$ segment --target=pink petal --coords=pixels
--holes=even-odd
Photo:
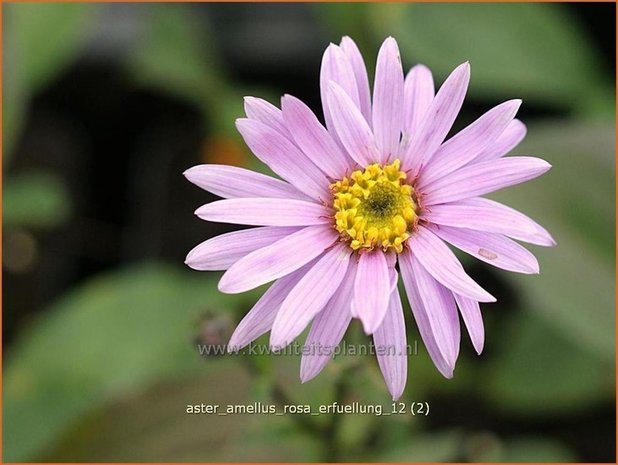
[[[228,352],[234,352],[239,350],[262,335],[271,330],[276,315],[282,303],[287,295],[310,268],[314,262],[310,262],[296,271],[287,275],[277,280],[262,296],[253,307],[240,322],[232,335],[228,344]]]
[[[510,123],[505,130],[496,140],[496,141],[484,150],[476,157],[474,161],[477,162],[489,160],[501,157],[509,153],[513,149],[525,138],[527,131],[526,126],[521,121],[514,119]]]
[[[434,364],[443,376],[447,378],[452,378],[455,365],[455,361],[447,362],[439,348],[430,323],[429,315],[434,309],[426,308],[421,298],[412,267],[412,255],[409,250],[405,250],[399,257],[399,264],[408,299],[421,337]]]
[[[470,76],[470,64],[466,62],[455,69],[444,83],[432,101],[418,130],[413,136],[406,151],[402,156],[402,165],[407,169],[419,168],[432,156],[442,143],[455,121],[464,99]]]
[[[333,81],[339,85],[358,109],[359,105],[358,88],[353,67],[345,53],[336,45],[331,43],[327,48],[324,53],[321,65],[320,76],[320,90],[324,116],[327,127],[331,134],[335,135],[332,112],[327,96],[328,92],[329,82]]]
[[[353,162],[341,149],[325,128],[321,124],[310,108],[297,98],[286,94],[282,99],[282,106],[285,122],[299,148],[306,154],[308,158],[328,176],[333,179],[339,179],[344,176]]]
[[[292,199],[253,198],[243,198],[241,199],[227,199],[215,201],[198,208],[195,213],[201,219],[209,221],[234,224],[246,224],[260,226],[304,226],[331,223],[332,212],[325,206],[308,201]]]
[[[391,292],[391,281],[386,258],[384,253],[380,250],[373,250],[375,251],[360,254],[354,288],[354,302],[355,312],[361,321],[366,334],[372,334],[380,325],[387,310]]]
[[[437,151],[434,156],[429,159],[420,179],[419,189],[421,190],[433,181],[449,174],[473,160],[486,148],[490,146],[502,134],[514,117],[521,104],[521,100],[510,100],[495,107],[483,115],[443,144]]]
[[[441,225],[451,226],[506,235],[513,238],[534,244],[545,246],[552,246],[556,243],[548,231],[527,216],[516,210],[495,201],[483,198],[473,198],[442,205],[435,205],[426,210],[422,216],[424,220]]]
[[[435,91],[433,77],[431,72],[425,65],[415,65],[408,73],[405,79],[404,86],[404,125],[403,129],[404,133],[402,146],[406,145],[405,141],[409,142],[410,137],[418,131],[435,95]]]
[[[353,291],[356,266],[350,262],[346,275],[341,283],[340,287],[323,309],[315,318],[305,342],[301,361],[300,376],[303,383],[308,381],[318,375],[332,357],[334,351],[342,339],[351,321],[351,315],[349,309],[353,295]]]
[[[396,289],[390,296],[388,308],[382,323],[376,330],[373,335],[374,342],[376,349],[378,362],[382,373],[390,393],[394,401],[398,400],[401,396],[405,388],[407,377],[407,349],[406,330],[402,306],[399,294]]]
[[[258,121],[270,127],[279,133],[291,139],[291,135],[285,126],[281,110],[274,105],[260,98],[248,96],[244,98],[244,106],[245,112],[248,118]]]
[[[416,259],[414,252],[412,252],[412,267],[420,297],[428,311],[428,319],[438,347],[447,362],[450,366],[454,366],[456,362],[459,352],[460,338],[460,331],[458,315],[453,294],[452,292],[442,285],[426,270],[419,260]]]
[[[367,72],[363,58],[358,48],[352,39],[345,35],[341,40],[340,47],[348,59],[352,67],[356,82],[359,97],[360,109],[367,122],[371,122],[371,97]]]
[[[426,228],[421,226],[416,233],[411,236],[407,243],[414,256],[433,277],[443,285],[452,291],[477,300],[483,302],[491,302],[497,300],[484,290],[473,280],[465,272],[461,264],[454,254],[442,240]]]
[[[454,293],[454,296],[476,352],[479,354],[482,352],[484,344],[484,327],[481,313],[479,303],[476,301]]]
[[[346,273],[350,259],[351,251],[347,245],[340,244],[327,251],[319,260],[301,279],[284,300],[276,317],[271,331],[270,346],[275,350],[281,349],[293,341],[305,328],[313,318],[323,308],[338,289]]]
[[[390,293],[392,293],[397,285],[398,279],[398,274],[396,268],[397,258],[397,254],[391,251],[386,253],[387,266],[389,271],[390,289]]]
[[[231,294],[244,292],[284,276],[298,269],[321,254],[324,250],[335,242],[338,238],[329,225],[308,227],[290,235],[270,245],[252,252],[239,260],[227,270],[219,282],[218,288],[222,292]]]
[[[334,128],[343,146],[347,151],[351,158],[355,160],[359,165],[364,166],[378,162],[380,158],[371,129],[357,107],[341,87],[332,81],[329,84],[328,100]]]
[[[521,157],[508,157],[467,165],[451,174],[428,184],[423,192],[425,204],[429,206],[437,204],[446,203],[489,193],[536,178],[550,169],[551,165],[544,160],[532,157]]]
[[[304,193],[317,200],[325,200],[330,198],[330,193],[328,189],[328,181],[319,168],[315,165],[284,135],[261,122],[249,119],[238,119],[235,124],[248,146],[256,156],[276,173]]]
[[[395,38],[390,37],[385,40],[380,49],[377,60],[373,99],[373,130],[377,147],[380,155],[380,161],[383,163],[393,155],[397,155],[402,125],[403,111],[404,79],[399,50]]]
[[[505,270],[528,274],[534,274],[539,273],[539,264],[533,254],[520,245],[503,235],[447,226],[435,226],[430,228],[437,236],[480,260]]]
[[[299,230],[299,228],[289,227],[261,227],[231,232],[217,236],[203,242],[191,250],[186,257],[185,263],[190,267],[197,270],[226,270],[241,258],[249,253],[273,243]]]
[[[233,166],[212,164],[203,164],[192,167],[183,173],[188,180],[199,187],[223,198],[256,197],[289,198],[306,199],[307,197],[293,186],[285,182],[260,173]]]

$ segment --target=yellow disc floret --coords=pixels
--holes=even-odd
[[[350,247],[355,250],[380,247],[385,251],[392,249],[398,253],[402,251],[404,241],[408,238],[417,218],[416,205],[413,199],[414,191],[411,185],[405,183],[407,175],[400,170],[400,160],[395,160],[392,164],[383,166],[376,164],[369,165],[363,170],[357,170],[330,186],[333,193],[333,206],[335,210],[335,227],[342,237],[349,242]]]

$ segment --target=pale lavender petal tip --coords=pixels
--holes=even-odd
[[[388,160],[397,153],[403,121],[404,104],[404,80],[402,66],[397,43],[394,39],[389,37],[384,42],[378,54],[373,97],[373,129],[379,154],[379,161],[384,162]]]
[[[462,105],[468,86],[470,75],[470,63],[466,62],[456,68],[442,85],[426,112],[423,122],[412,138],[406,150],[402,155],[402,165],[407,169],[417,169],[423,165],[425,161],[431,157],[443,142],[454,122]]]

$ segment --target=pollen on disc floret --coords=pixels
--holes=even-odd
[[[329,186],[333,194],[333,207],[335,211],[335,228],[353,250],[382,248],[385,252],[391,250],[401,254],[403,248],[403,244],[410,234],[417,220],[416,206],[413,187],[406,183],[407,174],[400,170],[400,161],[397,159],[390,164],[382,166],[376,163],[354,172]]]

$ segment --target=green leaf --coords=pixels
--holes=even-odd
[[[243,96],[237,88],[229,85],[223,65],[213,44],[215,41],[204,21],[199,21],[191,10],[194,6],[153,4],[149,6],[145,24],[146,31],[128,56],[125,66],[129,74],[139,85],[160,90],[193,104],[201,111],[211,133],[228,137],[232,136],[237,144],[240,138],[235,128],[235,119],[243,115]]]
[[[572,463],[578,461],[574,453],[565,445],[557,441],[543,438],[533,437],[520,437],[504,442],[503,447],[501,461],[506,462],[533,462],[540,463],[544,462],[563,463]]]
[[[200,317],[205,311],[229,313],[231,308],[246,309],[256,297],[255,292],[236,296],[225,296],[217,291],[215,275],[183,271],[151,263],[92,279],[70,293],[44,312],[42,317],[23,333],[7,356],[4,380],[4,461],[33,460],[49,449],[56,440],[81,417],[99,408],[111,399],[137,391],[152,383],[173,377],[186,376],[202,372],[207,369],[197,350],[194,342]]]
[[[408,438],[397,446],[379,455],[375,460],[381,462],[449,462],[456,461],[460,455],[460,451],[463,437],[460,431],[444,431],[433,433],[423,433],[415,434]]]
[[[60,462],[181,461],[199,461],[209,459],[225,460],[225,451],[236,445],[240,435],[246,433],[248,418],[242,415],[222,417],[215,415],[185,413],[187,404],[246,404],[249,381],[247,374],[239,367],[234,368],[224,359],[208,369],[208,376],[197,376],[192,379],[182,379],[169,382],[156,383],[132,395],[119,396],[89,415],[82,417],[60,440],[52,449],[43,456],[44,461]]]
[[[27,110],[28,99],[58,76],[76,57],[84,45],[86,36],[91,29],[91,20],[99,6],[93,5],[70,3],[61,4],[57,3],[38,4],[30,3],[14,3],[6,6],[4,15],[5,33],[3,57],[4,69],[3,80],[3,161],[5,165],[10,158],[13,145],[19,136]]]
[[[473,463],[500,462],[523,462],[541,463],[546,462],[576,462],[576,456],[567,446],[558,441],[541,437],[527,436],[522,436],[504,439],[500,438],[489,432],[477,432],[466,437],[463,449],[466,453],[466,460]]]
[[[545,321],[522,313],[512,323],[501,335],[500,349],[482,376],[487,382],[483,383],[482,387],[498,409],[518,415],[546,417],[550,415],[562,415],[566,413],[584,412],[591,407],[612,399],[614,391],[614,377],[613,362],[603,363],[584,351]]]
[[[91,30],[91,22],[98,6],[93,4],[59,3],[36,4],[32,3],[14,3],[7,6],[5,14],[6,34],[5,48],[12,49],[13,65],[20,68],[19,78],[24,80],[29,91],[34,93],[50,82],[74,59],[84,45],[86,36]]]
[[[160,89],[197,104],[199,108],[205,107],[210,99],[215,99],[223,83],[220,74],[220,66],[212,48],[204,45],[212,43],[212,38],[202,29],[187,5],[169,5],[157,4],[149,6],[145,26],[146,30],[127,59],[126,66],[129,73],[141,85]]]
[[[23,72],[19,67],[15,65],[15,49],[5,44],[3,52],[4,67],[3,72],[3,89],[2,116],[3,120],[2,129],[3,157],[3,166],[7,166],[11,156],[14,143],[19,138],[25,117],[26,117],[28,96],[22,76]]]
[[[71,200],[65,187],[58,178],[49,173],[29,173],[10,177],[5,180],[3,188],[3,224],[8,227],[15,226],[24,226],[46,228],[54,227],[66,221],[71,213]]]

